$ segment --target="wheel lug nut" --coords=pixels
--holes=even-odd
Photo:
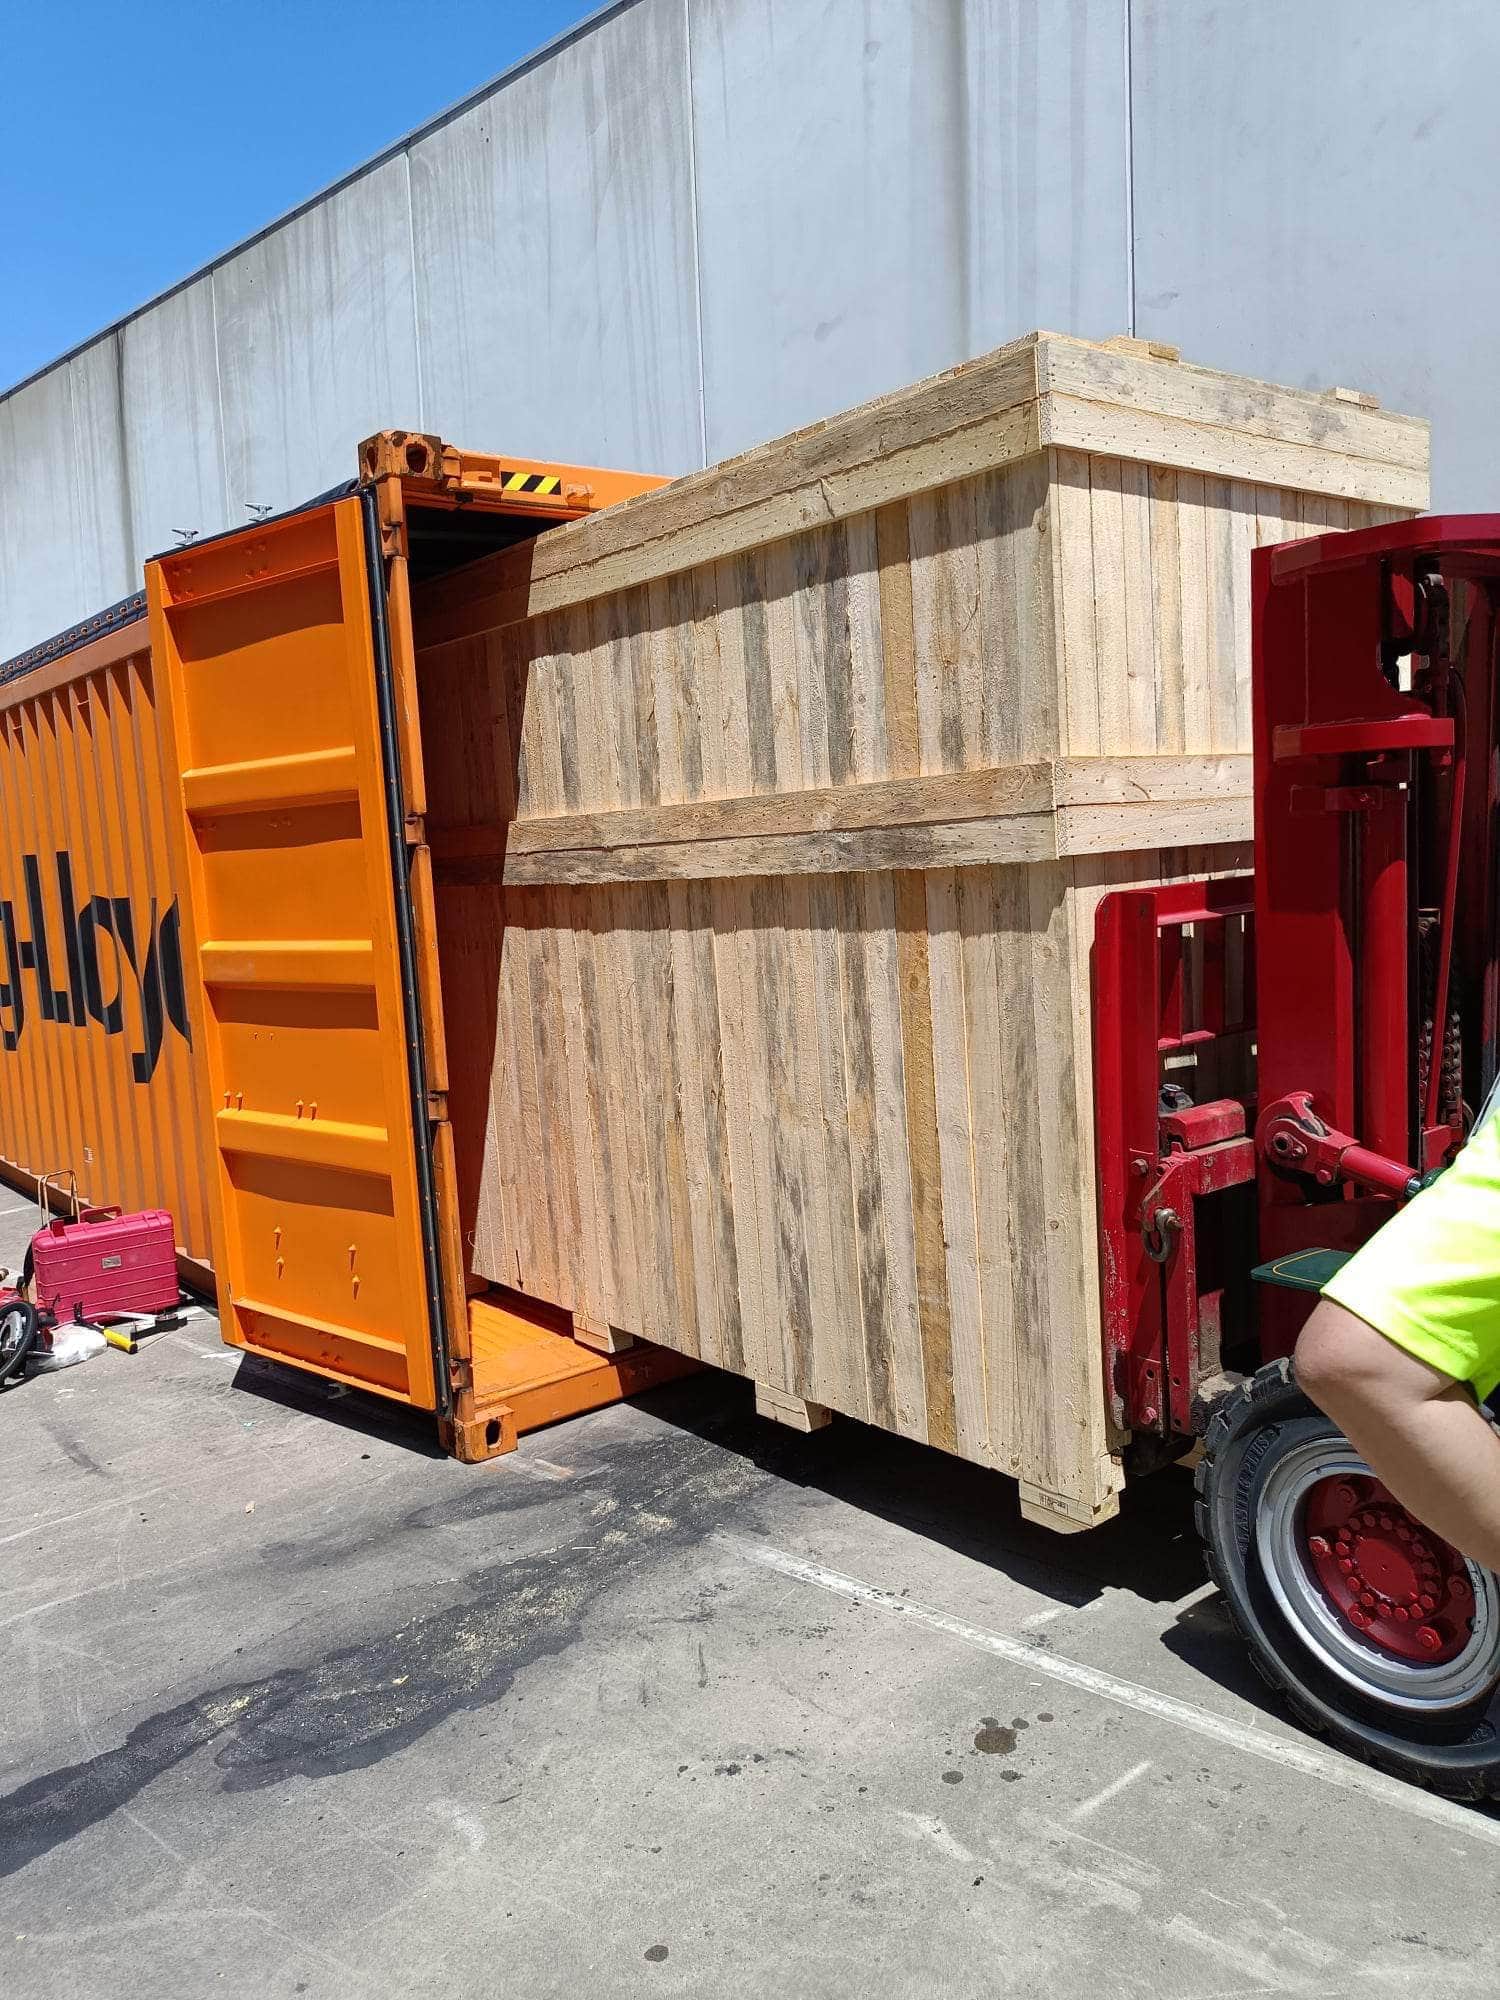
[[[1393,1616],[1396,1620],[1402,1622],[1407,1622],[1410,1615],[1406,1607],[1401,1605],[1394,1606]]]
[[[1462,1576],[1454,1576],[1449,1581],[1449,1592],[1456,1600],[1467,1601],[1471,1596],[1471,1591],[1467,1579]]]
[[[1376,1599],[1373,1593],[1366,1590],[1360,1594],[1360,1603],[1367,1610],[1374,1610]]]
[[[1378,1518],[1379,1527],[1384,1531],[1388,1532],[1392,1530],[1394,1526],[1394,1520],[1392,1516],[1382,1513]]]
[[[1418,1645],[1425,1652],[1432,1653],[1441,1649],[1442,1639],[1436,1629],[1429,1625],[1425,1625],[1419,1628],[1415,1636]]]
[[[1412,1538],[1412,1531],[1408,1523],[1402,1522],[1397,1524],[1396,1532],[1398,1539],[1404,1542],[1410,1542]]]
[[[1421,1606],[1424,1611],[1429,1613],[1435,1610],[1437,1606],[1437,1599],[1432,1594],[1425,1594],[1421,1600]]]
[[[1352,1575],[1354,1571],[1354,1566],[1352,1561],[1346,1557],[1339,1559],[1338,1566],[1341,1572],[1346,1575]]]
[[[1330,1546],[1326,1539],[1319,1535],[1310,1536],[1308,1545],[1310,1553],[1319,1558],[1326,1558],[1330,1552]]]
[[[1348,1615],[1350,1622],[1359,1628],[1364,1629],[1370,1622],[1368,1614],[1356,1606],[1350,1608]]]

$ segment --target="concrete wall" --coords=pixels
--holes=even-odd
[[[1500,332],[1500,272],[1489,252],[1500,160],[1500,129],[1491,106],[1500,53],[1500,8],[1491,0],[1444,0],[1427,8],[1398,0],[1260,0],[1253,7],[1208,0],[1132,0],[1135,279],[1138,333],[1172,340],[1191,358],[1302,387],[1340,382],[1373,390],[1387,405],[1433,421],[1433,506],[1450,510],[1500,510],[1500,409],[1492,389]]]
[[[141,561],[187,527],[206,533],[247,520],[249,505],[287,506],[353,473],[357,439],[392,424],[429,428],[476,447],[676,472],[723,456],[1045,325],[1095,336],[1129,329],[1176,342],[1190,358],[1296,384],[1354,383],[1435,420],[1435,504],[1478,508],[1498,500],[1489,470],[1500,422],[1487,389],[1500,318],[1500,283],[1485,260],[1489,198],[1500,142],[1483,97],[1500,58],[1500,8],[1481,0],[1416,10],[1405,0],[1262,0],[1254,9],[1208,0],[627,0],[311,204],[0,402],[0,659],[138,587]]]

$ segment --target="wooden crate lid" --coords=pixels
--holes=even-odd
[[[956,368],[544,535],[528,551],[479,564],[487,593],[516,592],[503,620],[538,615],[750,549],[950,482],[1000,468],[1055,446],[1419,512],[1428,505],[1429,428],[1426,421],[1389,412],[1358,391],[1288,389],[1181,362],[1169,346],[1122,337],[1100,343],[1038,331]]]

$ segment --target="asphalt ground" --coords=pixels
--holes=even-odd
[[[1260,1687],[1202,1576],[1185,1476],[1168,1472],[1133,1488],[1119,1523],[1065,1540],[1023,1524],[1007,1481],[847,1422],[802,1439],[756,1419],[747,1384],[707,1374],[528,1439],[512,1457],[468,1469],[437,1454],[428,1431],[390,1411],[230,1352],[201,1311],[130,1358],[114,1352],[0,1395],[0,1990],[5,1995],[644,1995],[1134,1995],[1166,2000],[1500,1993],[1500,1818],[1383,1779],[1300,1733]],[[0,1263],[16,1261],[30,1217],[1,1195]]]

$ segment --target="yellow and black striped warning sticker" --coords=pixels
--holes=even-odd
[[[542,496],[554,494],[561,484],[559,476],[517,471],[501,471],[501,489],[508,493],[521,493]]]

